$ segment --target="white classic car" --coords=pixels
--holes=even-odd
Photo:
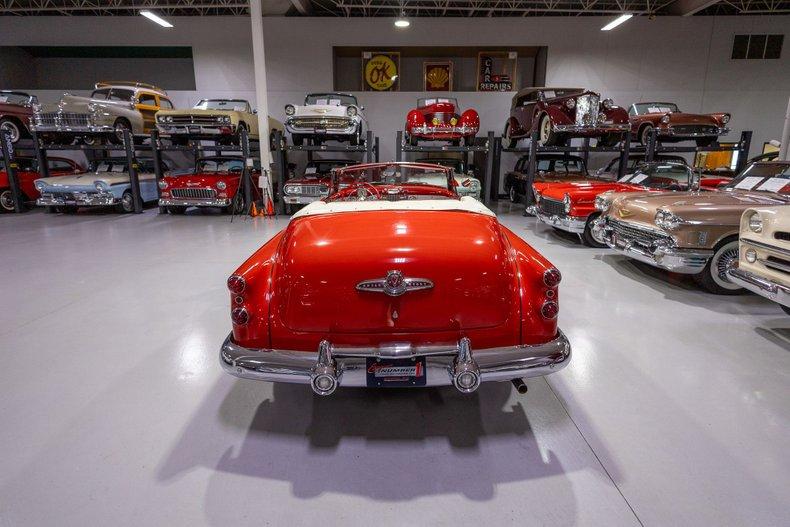
[[[286,121],[285,128],[291,135],[293,144],[298,146],[303,144],[305,139],[310,139],[316,146],[327,140],[349,141],[351,145],[360,145],[364,143],[365,126],[366,122],[363,113],[364,107],[360,106],[355,96],[345,93],[308,93],[303,106],[289,104],[285,106]]]
[[[739,236],[739,255],[737,263],[727,271],[730,280],[746,289],[777,302],[786,313],[790,315],[790,206],[776,206],[774,207],[759,207],[747,209],[742,215]]]

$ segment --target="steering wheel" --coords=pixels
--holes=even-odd
[[[382,198],[380,191],[376,187],[371,184],[367,182],[361,181],[363,182],[359,182],[355,185],[355,189],[364,189],[370,197],[372,197],[377,200],[381,200]]]

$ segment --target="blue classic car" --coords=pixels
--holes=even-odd
[[[127,158],[111,158],[93,162],[86,173],[73,176],[43,178],[35,180],[35,186],[41,196],[37,201],[38,205],[58,209],[64,212],[73,212],[80,207],[99,207],[114,206],[118,212],[132,212],[134,208]],[[156,177],[154,171],[153,159],[138,159],[138,176],[142,202],[155,202],[158,198]],[[162,161],[162,173],[165,174],[170,168]]]

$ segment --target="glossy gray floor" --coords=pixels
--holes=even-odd
[[[529,394],[519,397],[509,384],[486,385],[469,397],[449,389],[414,391],[342,390],[331,398],[317,399],[306,388],[233,379],[220,371],[216,351],[230,328],[224,279],[250,253],[285,224],[285,220],[235,220],[217,215],[160,216],[152,209],[141,215],[96,214],[65,216],[34,213],[0,216],[0,336],[0,525],[398,525],[786,525],[790,516],[790,320],[775,305],[754,296],[721,298],[702,293],[688,282],[633,264],[605,250],[590,250],[501,204],[500,219],[549,257],[563,272],[561,325],[575,345],[572,364],[557,375],[529,381]]]

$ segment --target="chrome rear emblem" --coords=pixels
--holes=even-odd
[[[429,289],[434,287],[433,282],[427,279],[405,277],[401,271],[395,270],[388,271],[386,277],[377,279],[365,280],[357,284],[356,289],[360,291],[377,292],[385,293],[390,296],[400,296],[406,292]]]

